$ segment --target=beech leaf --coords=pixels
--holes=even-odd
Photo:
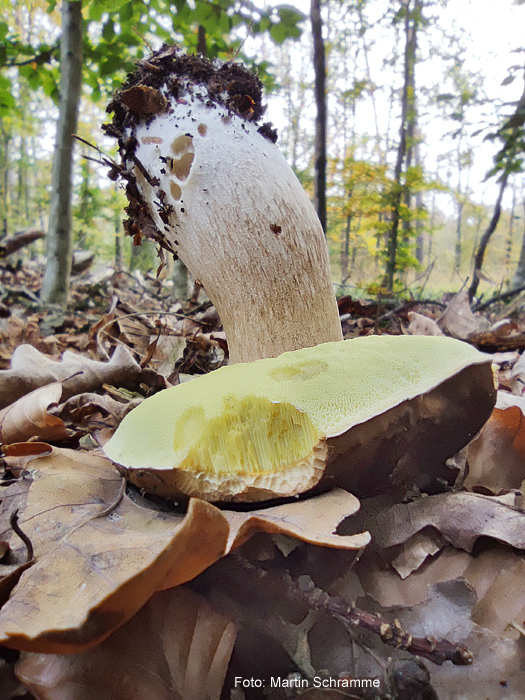
[[[118,346],[109,362],[99,362],[69,351],[63,354],[61,361],[52,360],[30,345],[20,345],[14,351],[11,360],[11,369],[0,371],[0,408],[4,408],[29,392],[56,381],[64,382],[62,401],[74,395],[99,389],[106,383],[131,388],[135,387],[142,370],[133,358],[129,350],[123,346]]]
[[[235,624],[218,613],[200,596],[181,586],[154,595],[135,617],[94,649],[73,655],[55,655],[27,654],[17,666],[17,676],[41,700],[99,700],[103,698],[118,698],[124,700],[219,700],[236,634]]]
[[[26,509],[19,523],[33,543],[36,563],[23,574],[10,599],[0,611],[0,636],[8,645],[27,650],[54,652],[71,652],[86,648],[104,639],[115,629],[133,616],[155,591],[180,584],[192,578],[222,555],[226,541],[228,527],[219,510],[197,499],[191,502],[186,515],[175,515],[144,509],[126,496],[121,497],[123,479],[107,459],[68,450],[54,450],[53,454],[37,459],[39,475],[30,489]]]
[[[242,545],[255,531],[288,535],[309,543],[330,547],[358,549],[367,545],[371,536],[366,532],[355,534],[342,540],[341,536],[332,534],[343,519],[359,510],[359,500],[348,492],[341,489],[334,489],[329,492],[313,498],[241,514],[230,510],[224,512],[230,524],[230,533],[228,551]]]
[[[366,532],[343,538],[333,533],[340,520],[357,509],[359,502],[350,493],[338,490],[310,499],[245,513],[224,511],[201,499],[190,499],[186,513],[160,510],[130,487],[125,493],[123,479],[108,459],[91,453],[55,448],[51,453],[33,459],[28,465],[39,473],[29,491],[26,507],[19,524],[33,544],[36,561],[21,577],[9,600],[0,611],[0,643],[23,650],[50,653],[69,653],[86,649],[102,641],[134,615],[156,591],[168,589],[191,580],[230,550],[245,541],[256,531],[286,534],[311,543],[343,549],[360,549],[370,540]]]
[[[496,493],[508,489],[520,489],[525,477],[525,418],[524,414],[525,400],[521,397],[498,392],[498,402],[489,419],[478,436],[467,446],[468,474],[464,482],[465,488],[472,489],[477,486],[482,486]]]
[[[364,519],[364,527],[370,531],[372,541],[376,547],[387,548],[403,544],[417,533],[429,527],[435,528],[445,540],[457,548],[470,552],[476,540],[483,536],[496,539],[518,549],[525,548],[525,511],[512,505],[502,502],[495,497],[463,492],[451,492],[418,499],[409,503],[398,503],[369,519]],[[352,531],[352,518],[338,529],[343,533]]]
[[[60,400],[62,392],[62,385],[54,383],[36,390],[23,397],[10,406],[0,411],[0,441],[4,444],[21,443],[36,437],[44,441],[56,442],[69,438],[69,433],[62,419],[47,412],[51,404],[57,404]]]
[[[470,306],[468,294],[467,290],[462,290],[452,298],[439,321],[439,326],[445,331],[453,337],[462,340],[466,340],[469,334],[475,332],[486,329],[487,324],[484,324],[484,319],[474,316]]]

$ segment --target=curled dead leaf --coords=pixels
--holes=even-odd
[[[235,624],[218,613],[200,596],[181,586],[167,591],[155,594],[139,613],[105,641],[93,649],[72,656],[29,654],[17,665],[17,676],[40,700],[100,700],[101,696],[124,700],[219,700],[236,634]]]
[[[409,312],[408,315],[409,322],[408,332],[413,335],[443,336],[444,334],[436,322],[431,318],[415,312]]]
[[[48,412],[50,407],[59,403],[62,393],[62,386],[56,382],[36,390],[21,398],[10,406],[0,411],[0,442],[6,445],[14,443],[22,443],[36,437],[42,441],[58,442],[69,438],[69,433],[62,419]]]
[[[519,549],[525,549],[525,511],[489,496],[463,492],[450,492],[422,498],[408,503],[398,503],[357,524],[358,529],[363,526],[370,532],[373,546],[384,549],[401,545],[426,528],[434,528],[448,542],[457,548],[470,552],[477,539],[483,536],[493,538]],[[352,532],[355,526],[350,518],[337,529],[343,534]]]
[[[462,290],[452,298],[439,321],[439,326],[447,333],[453,337],[462,340],[466,340],[470,333],[474,333],[478,331],[485,330],[489,323],[482,318],[474,315],[471,309],[467,290]]]
[[[525,478],[525,399],[499,391],[498,402],[489,419],[478,436],[467,446],[468,474],[464,483],[466,488],[471,489],[481,486],[496,494],[506,489],[520,489]]]
[[[30,345],[20,345],[13,353],[11,360],[11,370],[0,370],[0,408],[7,406],[23,396],[36,389],[54,382],[64,382],[63,386],[62,401],[76,394],[97,390],[107,383],[134,389],[137,385],[141,374],[141,369],[127,348],[118,346],[109,362],[98,362],[69,351],[64,353],[61,361],[52,360]]]
[[[30,466],[38,471],[38,477],[32,484],[20,523],[33,543],[36,561],[23,575],[0,613],[0,642],[13,648],[48,653],[67,653],[88,648],[102,641],[133,616],[156,591],[178,586],[192,579],[257,530],[282,533],[321,545],[343,549],[361,549],[369,540],[363,532],[348,538],[332,535],[339,521],[358,506],[357,498],[343,491],[337,491],[306,501],[281,506],[249,513],[229,513],[199,499],[189,500],[187,513],[161,511],[131,490],[124,494],[122,479],[109,460],[92,454],[54,448],[52,453],[33,460]],[[314,529],[308,525],[313,517]]]

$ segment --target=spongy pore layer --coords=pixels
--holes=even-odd
[[[208,474],[257,474],[296,464],[310,454],[319,440],[319,434],[307,415],[288,403],[273,403],[267,399],[254,396],[246,396],[238,400],[234,393],[223,397],[223,405],[219,415],[207,420],[202,406],[193,406],[185,410],[176,422],[173,446],[175,455],[187,455],[179,462],[179,468],[194,472],[204,472]]]
[[[464,343],[446,338],[415,336],[372,336],[351,340],[324,344],[249,363],[228,366],[148,398],[128,415],[104,449],[107,455],[117,463],[129,468],[162,470],[175,468],[190,472],[215,475],[273,473],[307,458],[322,439],[336,436],[405,401],[427,392],[470,365],[490,362],[490,358]]]

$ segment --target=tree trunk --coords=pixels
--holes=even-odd
[[[311,10],[310,14],[314,49],[315,95],[315,101],[317,110],[315,124],[315,149],[314,160],[315,164],[314,181],[314,204],[324,232],[326,233],[327,218],[326,213],[326,131],[327,125],[325,47],[322,33],[321,0],[311,0]]]
[[[3,208],[0,237],[4,237],[8,235],[9,227],[8,221],[9,219],[9,149],[10,137],[4,127],[3,121],[0,119],[0,128],[2,135],[2,146],[0,154],[2,155],[3,169],[1,180],[2,189],[1,190],[2,210]]]
[[[414,0],[413,6],[410,0],[401,0],[404,11],[404,28],[405,38],[404,61],[404,76],[401,103],[401,120],[399,134],[399,141],[394,172],[394,185],[391,204],[391,226],[387,242],[387,258],[385,280],[385,286],[390,293],[393,289],[397,266],[398,234],[401,217],[401,203],[403,202],[407,207],[411,207],[411,194],[404,181],[403,173],[410,167],[412,160],[417,121],[415,87],[415,73],[417,42],[417,29],[421,21],[420,16],[422,5],[422,0]],[[403,221],[404,237],[407,243],[410,229],[410,221]]]
[[[512,190],[512,198],[508,233],[507,238],[505,261],[505,274],[508,275],[512,257],[512,252],[514,236],[515,213],[516,209],[516,182],[514,178]]]
[[[456,218],[456,230],[455,253],[455,270],[458,271],[461,265],[462,247],[462,217],[464,206],[463,196],[458,189],[457,198],[458,196]]]
[[[174,285],[173,290],[173,297],[181,301],[186,301],[189,296],[189,285],[190,281],[189,276],[189,271],[180,258],[178,258],[174,261],[173,278]]]
[[[341,244],[341,256],[340,260],[341,274],[341,285],[344,285],[348,279],[349,275],[349,263],[350,241],[350,236],[352,219],[352,215],[348,214],[346,218],[346,223],[343,241]]]
[[[524,190],[523,207],[523,235],[521,247],[520,256],[517,268],[512,281],[512,287],[517,288],[523,286],[525,283],[525,192]]]
[[[522,95],[516,105],[515,112],[505,123],[499,131],[504,145],[496,157],[496,163],[504,164],[500,180],[500,187],[493,214],[488,227],[481,238],[478,248],[474,257],[474,264],[472,281],[468,291],[470,302],[475,297],[479,284],[480,273],[482,268],[485,251],[489,241],[497,226],[501,215],[501,203],[511,173],[516,170],[517,165],[521,165],[521,160],[516,161],[516,154],[522,146],[519,130],[523,128],[523,111],[525,107],[525,86]]]
[[[197,52],[203,56],[207,55],[206,30],[202,25],[198,25],[198,35]]]
[[[67,303],[69,290],[72,252],[72,220],[71,203],[72,197],[73,135],[77,130],[78,115],[82,77],[82,1],[62,3],[61,68],[59,112],[53,163],[52,185],[49,226],[47,240],[47,261],[41,293],[41,299],[43,303],[63,306]]]
[[[479,284],[479,274],[482,268],[485,252],[490,239],[498,224],[501,214],[501,206],[502,200],[506,187],[509,175],[509,171],[505,171],[501,177],[498,195],[491,220],[481,239],[474,258],[474,264],[472,281],[468,291],[470,302],[475,297]]]

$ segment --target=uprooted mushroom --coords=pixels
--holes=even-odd
[[[443,338],[375,337],[343,341],[331,280],[327,251],[322,229],[304,191],[274,143],[274,133],[268,124],[261,125],[261,83],[240,65],[212,63],[203,58],[181,54],[177,49],[164,47],[142,64],[109,106],[115,117],[107,132],[118,137],[129,202],[128,232],[138,237],[139,230],[179,256],[204,287],[216,307],[226,331],[232,365],[148,399],[129,414],[105,448],[106,454],[123,468],[129,479],[146,490],[165,496],[195,496],[214,501],[255,501],[289,496],[339,485],[364,495],[390,488],[392,483],[428,485],[445,470],[444,462],[477,433],[490,414],[495,398],[490,359],[461,342]]]

